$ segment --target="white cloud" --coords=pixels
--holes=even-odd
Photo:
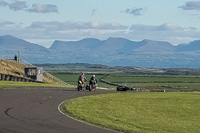
[[[178,7],[181,8],[184,10],[200,10],[200,1],[189,1],[191,2],[186,2],[185,5]]]
[[[26,27],[22,27],[11,22],[4,20],[0,20],[0,35],[4,35],[9,34],[26,40],[30,40],[34,43],[37,43],[42,45],[49,46],[52,44],[49,40],[53,41],[54,40],[79,40],[85,38],[95,38],[99,39],[104,40],[110,37],[121,37],[129,39],[135,41],[140,41],[144,39],[147,39],[161,41],[166,41],[175,44],[187,43],[191,41],[198,40],[200,34],[200,30],[195,27],[187,27],[187,28],[171,23],[167,23],[160,25],[138,25],[134,24],[131,26],[126,26],[115,23],[105,23],[96,21],[84,22],[74,22],[70,21],[66,22],[53,21],[47,22],[33,22],[30,26]]]
[[[131,9],[129,8],[124,11],[121,12],[123,13],[127,13],[135,16],[139,16],[143,15],[145,10],[147,9],[145,8],[135,8],[137,7]]]
[[[165,23],[161,25],[156,27],[157,30],[162,31],[180,31],[185,30],[176,24],[172,23]]]
[[[27,8],[26,2],[20,1],[16,1],[16,2],[9,4],[9,8],[12,10],[16,11],[23,10]]]
[[[166,32],[173,32],[184,31],[184,28],[183,28],[178,25],[177,24],[168,22],[169,23],[165,23],[161,25],[156,26],[154,25],[135,25],[135,24],[130,27],[130,30],[133,31],[142,31],[142,32],[146,31],[146,32],[148,31],[153,32],[151,31],[159,32],[163,32],[161,31]],[[195,28],[196,29],[194,26],[193,29]]]
[[[27,2],[21,1],[16,1],[12,3],[8,3],[3,0],[0,0],[0,6],[8,6],[11,10],[18,11],[23,10],[28,12],[41,13],[58,13],[58,10],[56,5],[48,4],[44,4],[36,3],[32,4],[32,7],[30,8],[29,9],[26,3]]]
[[[45,4],[35,3],[35,5],[34,3],[30,9],[27,9],[28,12],[43,13],[58,13],[58,10],[56,5],[49,4]]]
[[[128,26],[126,26],[116,23],[104,23],[96,21],[84,22],[75,22],[71,21],[63,22],[53,21],[49,21],[51,22],[33,22],[29,28],[44,29],[62,30],[76,30],[74,29],[81,30],[85,30],[83,29],[87,30],[91,29],[108,30],[124,30],[128,28]]]
[[[148,25],[150,26],[144,25],[132,25],[130,29],[129,35],[128,36],[132,35],[133,36],[135,40],[149,39],[154,40],[167,41],[173,44],[181,44],[179,43],[189,42],[194,40],[198,40],[199,38],[200,30],[194,27],[184,28],[172,23],[167,23],[160,25],[156,26]]]
[[[13,25],[14,23],[7,21],[3,19],[0,19],[0,27],[8,26],[9,25]]]
[[[3,0],[0,0],[0,6],[7,6],[9,4]]]

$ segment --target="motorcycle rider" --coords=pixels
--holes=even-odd
[[[81,84],[82,84],[83,90],[85,87],[85,81],[87,81],[87,80],[83,72],[81,72],[81,74],[78,79],[78,85]]]
[[[96,89],[97,83],[98,82],[97,79],[96,80],[95,75],[92,75],[91,80],[90,78],[89,85],[92,86],[90,85],[95,86]]]

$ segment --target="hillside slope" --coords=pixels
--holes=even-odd
[[[24,68],[27,67],[26,65],[18,63],[19,62],[14,61],[4,60],[0,59],[0,74],[12,75],[13,76],[20,77],[24,77],[25,79],[25,75]],[[59,83],[52,78],[49,74],[45,73],[43,75],[43,81],[44,83],[57,84],[61,84]]]
[[[0,61],[0,73],[3,74],[11,75],[19,77],[24,77],[24,68],[27,67],[23,64],[21,64],[15,61],[1,60]]]

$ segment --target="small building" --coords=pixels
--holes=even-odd
[[[25,76],[34,80],[38,81],[43,82],[43,69],[42,68],[34,67],[27,67],[23,70],[25,71]]]

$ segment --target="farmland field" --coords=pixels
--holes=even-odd
[[[103,79],[106,81],[116,84],[120,85],[124,85],[137,88],[141,88],[141,87],[152,90],[160,89],[164,89],[170,91],[199,91],[200,89],[200,76],[194,75],[131,75],[117,74],[114,74],[107,76]]]
[[[104,82],[111,83],[117,85],[122,85],[134,88],[139,91],[188,91],[200,91],[200,76],[196,75],[158,75],[154,74],[138,75],[131,74],[117,73],[114,73],[110,74],[96,74],[97,79],[101,79],[98,84],[99,87],[116,88],[116,86],[110,85],[109,85]],[[54,75],[59,78],[68,83],[72,85],[77,85],[77,81],[79,74],[80,73],[55,73]],[[88,80],[89,80],[92,74],[91,73],[87,73],[85,74]],[[106,81],[102,82],[100,81]]]
[[[200,69],[184,68],[167,68],[169,69],[156,68],[122,67],[111,67],[102,65],[82,64],[62,64],[58,65],[43,65],[44,69],[50,72],[57,77],[68,83],[68,84],[76,86],[77,84],[78,77],[80,73],[80,72],[84,71],[87,78],[89,80],[92,75],[95,74],[99,82],[98,81],[98,86],[100,87],[111,88],[116,88],[116,86],[121,85],[133,88],[137,91],[193,91],[200,91]]]

